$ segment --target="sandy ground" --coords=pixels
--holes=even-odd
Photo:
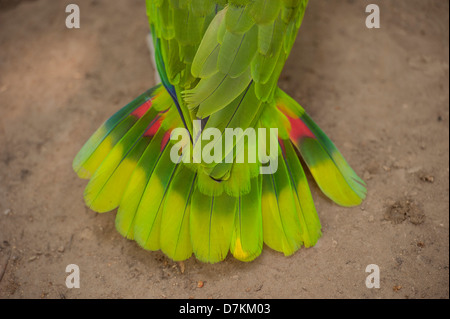
[[[281,86],[296,98],[331,137],[354,168],[368,182],[368,198],[360,208],[339,208],[321,194],[315,184],[310,183],[323,227],[323,237],[314,248],[301,250],[288,259],[266,247],[261,257],[251,263],[242,263],[230,257],[218,265],[203,264],[192,258],[180,266],[158,252],[148,252],[120,236],[114,228],[115,213],[98,215],[85,207],[82,196],[86,182],[77,178],[71,167],[72,160],[81,146],[100,124],[120,107],[153,85],[153,70],[145,41],[148,28],[143,1],[78,0],[74,1],[37,0],[33,1],[0,1],[0,298],[449,298],[449,33],[449,2],[442,0],[422,0],[372,1],[381,7],[381,29],[366,29],[365,24],[367,0],[311,1],[300,34],[282,77]],[[67,29],[65,7],[70,2],[79,3],[81,10],[81,29]],[[68,289],[65,284],[67,264],[76,264],[80,267],[81,289]],[[381,271],[381,289],[368,289],[365,284],[368,264],[377,264]],[[204,282],[203,288],[196,287],[199,280]]]

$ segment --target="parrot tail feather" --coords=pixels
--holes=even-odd
[[[328,197],[341,206],[350,207],[359,205],[366,198],[366,190],[364,181],[356,174],[333,143],[297,102],[279,88],[276,95],[277,103],[277,108],[286,116],[289,121],[290,125],[289,137],[307,165],[319,187]]]
[[[74,169],[80,177],[90,180],[85,190],[84,196],[87,206],[98,212],[108,212],[118,207],[128,181],[138,162],[148,147],[158,134],[163,123],[169,116],[173,102],[163,86],[158,86],[147,91],[115,114],[100,127],[85,144],[75,158],[73,164]]]

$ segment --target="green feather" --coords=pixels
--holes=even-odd
[[[264,175],[262,195],[262,211],[263,219],[264,241],[267,245],[273,249],[283,253],[287,256],[291,255],[301,247],[302,243],[301,228],[289,175],[284,161],[281,157],[278,164],[278,169],[276,173],[272,175]]]
[[[225,15],[225,11],[222,11],[218,14],[217,14],[209,26],[199,46],[195,57],[192,64],[192,74],[196,77],[207,78],[213,75],[218,72],[217,63],[218,57],[220,50],[220,44],[217,38],[217,33],[220,27]]]
[[[249,15],[251,6],[241,6],[229,5],[228,9],[226,13],[226,27],[229,32],[236,33],[244,33],[248,31],[254,24],[253,18]]]
[[[323,192],[334,201],[340,205],[345,206],[352,206],[359,205],[366,196],[366,190],[364,181],[356,174],[336,147],[323,131],[319,128],[298,103],[280,89],[277,89],[277,104],[281,111],[292,120],[301,119],[300,124],[308,129],[310,134],[306,136],[292,136],[291,140],[298,150],[308,166],[314,178]]]
[[[299,215],[301,230],[302,241],[306,247],[311,247],[315,245],[322,234],[320,221],[316,211],[312,196],[309,187],[306,177],[299,159],[290,141],[282,141],[281,143],[284,147],[283,155],[292,185],[294,193],[294,197],[297,205],[297,211]]]
[[[281,0],[255,0],[251,10],[251,14],[256,23],[261,25],[268,24],[274,21],[279,14],[281,7]]]
[[[137,210],[135,223],[134,224],[134,239],[144,248],[150,250],[160,250],[160,230],[162,210],[165,198],[169,186],[174,176],[179,164],[171,162],[170,155],[171,143],[169,143],[168,147],[163,153],[161,158],[158,162],[142,196]]]
[[[204,262],[212,263],[216,263],[224,260],[228,253],[230,246],[237,204],[237,198],[224,194],[220,196],[210,196],[204,195],[197,187],[194,191],[191,205],[190,224],[191,239],[193,248],[196,258]]]
[[[190,233],[190,220],[191,200],[196,181],[196,174],[185,166],[181,166],[175,175],[168,191],[164,205],[161,220],[161,232],[160,236],[161,250],[172,259],[176,261],[181,261],[189,258],[193,252]]]
[[[237,78],[247,70],[248,70],[251,62],[257,50],[258,43],[257,30],[259,29],[255,26],[245,33],[237,34],[227,31],[225,34],[220,50],[218,61],[218,68],[223,74],[227,74],[232,78]]]
[[[147,188],[148,183],[154,171],[156,165],[161,159],[162,154],[160,152],[161,144],[166,133],[161,127],[143,154],[130,178],[120,204],[116,218],[116,227],[121,235],[130,239],[134,239],[134,227],[136,214],[141,202],[144,193]],[[166,147],[164,152],[170,152]]]
[[[184,94],[184,99],[190,110],[198,107],[197,116],[199,118],[205,118],[222,109],[235,100],[247,87],[251,81],[251,73],[249,69],[240,76],[236,78],[233,78],[220,72],[207,79],[202,79],[194,89],[185,91]]]
[[[260,176],[252,179],[251,184],[251,193],[239,197],[238,208],[235,217],[234,226],[230,250],[234,257],[239,260],[246,262],[250,262],[260,255],[263,247],[263,229],[261,207],[261,191],[262,177]]]
[[[90,179],[101,164],[108,154],[111,149],[119,142],[136,123],[139,119],[138,117],[131,115],[134,111],[148,101],[153,101],[158,95],[158,110],[170,107],[171,102],[170,97],[161,85],[148,90],[144,93],[121,109],[103,124],[89,139],[77,154],[73,162],[73,168],[80,178]]]
[[[158,111],[153,108],[151,108],[127,133],[114,147],[94,174],[90,180],[84,192],[84,196],[87,206],[98,212],[107,212],[117,208],[129,177],[137,163],[134,159],[126,161],[129,154],[132,159],[135,155],[138,158],[145,148],[146,141],[141,138],[153,119],[154,122]],[[117,186],[115,178],[116,174],[122,183]],[[143,140],[143,144],[138,142]]]

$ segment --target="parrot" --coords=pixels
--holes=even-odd
[[[296,40],[309,0],[146,0],[146,8],[157,70],[161,83],[145,92],[106,120],[88,140],[73,159],[73,169],[80,178],[89,180],[84,192],[85,204],[95,212],[104,213],[117,210],[114,226],[121,235],[149,251],[160,251],[173,261],[180,262],[195,256],[200,262],[212,264],[222,262],[229,255],[242,262],[251,262],[261,255],[264,245],[286,256],[291,256],[303,247],[314,247],[323,233],[304,168],[308,169],[317,186],[330,200],[343,207],[359,206],[366,197],[366,184],[354,171],[330,139],[298,103],[277,85],[282,71]],[[276,129],[277,135],[258,134],[256,143],[240,133],[227,147],[214,144],[214,152],[220,160],[211,162],[194,155],[212,151],[210,144],[198,146],[201,139],[211,140],[204,136],[209,128],[214,128],[222,138],[229,129],[253,130]],[[255,162],[244,155],[257,145],[263,145]],[[175,140],[172,133],[180,129],[187,132],[187,139]],[[277,169],[264,175],[260,170],[276,161]],[[174,146],[180,143],[188,151],[184,157]],[[267,144],[274,145],[274,152],[268,153]]]

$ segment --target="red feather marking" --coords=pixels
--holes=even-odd
[[[161,145],[161,153],[164,150],[168,143],[170,139],[171,133],[172,130],[170,130],[166,132],[162,140]]]
[[[152,137],[156,135],[157,132],[161,126],[162,121],[162,117],[160,116],[158,116],[155,120],[154,119],[145,133],[144,136],[148,137]]]
[[[291,130],[289,134],[292,140],[299,141],[304,138],[311,138],[316,139],[316,137],[313,133],[301,119],[302,118],[293,119],[295,118],[288,117],[289,120],[291,125]]]
[[[140,106],[134,111],[130,114],[138,118],[142,118],[147,112],[151,107],[152,105],[152,100],[149,100]]]

